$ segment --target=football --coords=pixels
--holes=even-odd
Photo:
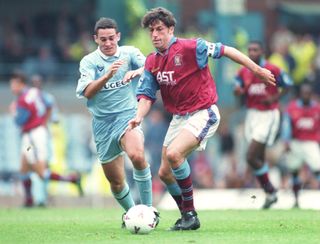
[[[147,234],[154,230],[158,223],[158,214],[157,210],[153,207],[149,207],[141,204],[131,207],[124,216],[123,219],[126,229],[128,229],[131,233],[136,234]]]

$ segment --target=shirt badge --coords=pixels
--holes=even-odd
[[[175,66],[181,66],[182,64],[182,55],[178,54],[179,55],[175,55],[174,58],[174,62]]]
[[[97,65],[97,68],[100,73],[104,68],[104,66]]]

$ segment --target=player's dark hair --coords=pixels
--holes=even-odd
[[[98,30],[101,29],[115,29],[117,34],[119,31],[118,32],[118,27],[116,21],[110,18],[107,18],[103,17],[99,19],[96,23],[94,29],[94,34],[97,34]]]
[[[143,28],[147,28],[154,23],[158,21],[162,21],[167,27],[175,26],[176,24],[176,19],[175,19],[173,14],[168,10],[164,8],[160,7],[152,9],[146,13],[141,22],[141,24]]]
[[[249,43],[249,45],[252,44],[258,45],[262,50],[264,50],[264,46],[262,42],[258,40],[251,40]]]
[[[25,73],[20,70],[14,70],[11,75],[10,78],[11,79],[17,79],[21,82],[26,84],[27,83],[27,79]]]

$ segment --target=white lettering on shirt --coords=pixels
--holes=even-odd
[[[160,70],[157,74],[157,81],[158,81],[160,85],[169,85],[173,86],[176,85],[176,80],[173,79],[173,77],[174,71],[166,71],[160,72]]]
[[[258,83],[250,85],[249,89],[248,90],[248,94],[251,95],[265,95],[266,93],[266,85],[263,83]]]
[[[308,130],[313,128],[314,126],[314,120],[312,118],[302,117],[304,118],[300,118],[297,122],[297,128],[300,129]]]

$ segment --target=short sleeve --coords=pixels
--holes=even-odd
[[[42,96],[45,104],[47,108],[51,108],[53,107],[55,102],[55,98],[53,97],[54,96],[46,92],[42,92]]]
[[[160,87],[155,78],[149,71],[145,70],[144,71],[144,72],[139,80],[137,87],[137,91],[136,92],[138,101],[141,97],[154,101],[156,100],[156,95],[157,89],[158,91]]]
[[[82,98],[84,97],[83,93],[87,86],[94,80],[95,76],[95,72],[94,65],[87,60],[85,56],[80,62],[80,66],[79,68],[80,74],[80,78],[79,78],[76,90],[76,94],[78,98]]]
[[[234,80],[234,84],[235,86],[244,87],[244,82],[242,77],[242,73],[240,69],[238,73],[235,77]]]
[[[208,61],[208,57],[212,57],[213,59],[217,59],[221,57],[223,55],[224,51],[224,45],[220,43],[212,43],[204,40],[200,38],[197,39],[196,53],[197,61],[199,68],[203,68],[207,65]]]
[[[280,71],[278,75],[276,75],[276,78],[275,76],[277,83],[277,85],[281,87],[289,87],[293,85],[293,82],[289,75],[285,72],[284,71]]]

